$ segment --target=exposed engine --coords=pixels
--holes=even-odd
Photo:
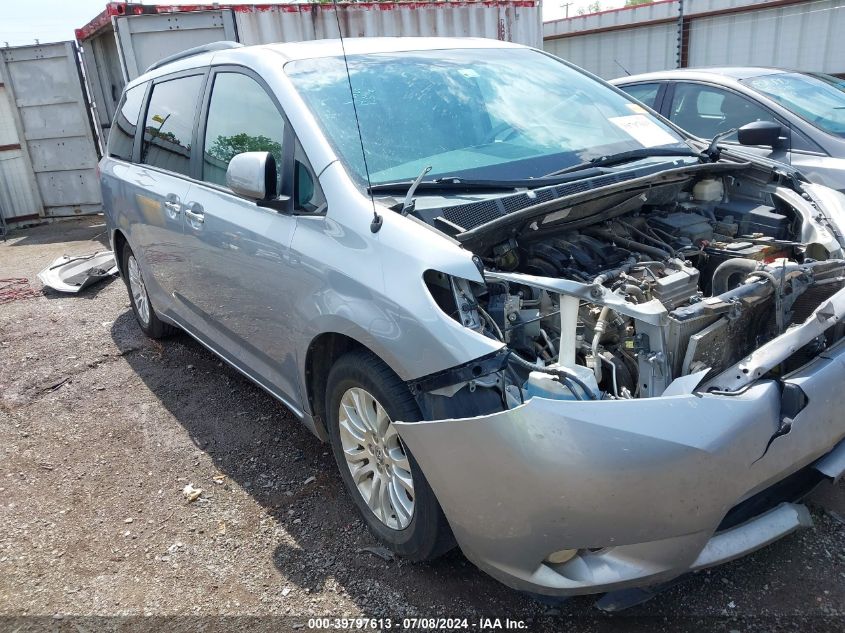
[[[702,379],[716,375],[764,343],[783,333],[791,324],[803,322],[822,301],[844,286],[845,263],[817,244],[800,241],[807,214],[798,212],[787,196],[729,197],[724,179],[705,177],[649,202],[644,195],[638,204],[616,205],[624,212],[592,213],[596,220],[537,222],[497,243],[475,250],[485,265],[486,287],[456,288],[465,309],[464,324],[477,311],[476,329],[507,344],[511,368],[507,395],[513,404],[532,394],[576,399],[652,397],[660,395],[676,377],[700,373]],[[808,349],[795,354],[793,364],[813,352]],[[820,349],[832,342],[828,340],[814,343]],[[827,339],[842,335],[840,326]]]

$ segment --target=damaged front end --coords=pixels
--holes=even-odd
[[[742,555],[808,523],[807,510],[783,495],[760,505],[748,501],[827,456],[815,475],[840,476],[845,455],[845,426],[839,413],[845,401],[838,395],[845,373],[845,261],[836,228],[800,187],[756,166],[719,163],[669,171],[648,182],[534,204],[513,213],[501,205],[499,215],[479,224],[480,210],[450,207],[425,218],[470,249],[483,267],[484,285],[429,270],[424,281],[441,309],[469,329],[503,343],[499,353],[409,383],[428,422],[398,423],[399,432],[425,472],[467,557],[510,586],[546,594],[586,593],[657,582]],[[735,509],[752,507],[742,522],[725,522]]]
[[[478,204],[448,207],[431,219],[433,225],[450,226],[456,239],[473,252],[483,271],[484,285],[429,270],[424,282],[442,310],[469,329],[501,342],[505,351],[498,364],[487,359],[469,364],[475,376],[462,367],[412,383],[415,393],[451,397],[462,386],[488,388],[494,379],[499,402],[508,409],[535,394],[570,400],[638,399],[662,396],[673,381],[681,379],[688,390],[734,366],[742,358],[806,320],[814,310],[845,286],[845,259],[833,228],[809,197],[774,179],[765,181],[746,163],[725,168],[725,164],[703,165],[670,171],[661,179],[649,178],[647,187],[632,186],[600,195],[583,195],[571,202],[539,203],[481,224]],[[840,339],[845,331],[834,324],[767,371],[787,373]],[[543,190],[528,193],[539,200]]]

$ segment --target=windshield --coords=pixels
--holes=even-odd
[[[367,181],[349,87],[351,81],[372,184],[415,179],[426,167],[431,166],[430,179],[447,176],[489,180],[533,178],[596,158],[646,147],[673,146],[688,150],[681,137],[628,98],[547,55],[528,49],[462,49],[358,55],[348,57],[349,81],[343,57],[302,60],[289,63],[284,67],[349,171],[361,182]]]
[[[744,82],[755,90],[764,94],[815,126],[827,132],[845,138],[845,81],[832,76],[819,74],[781,73],[748,79]]]

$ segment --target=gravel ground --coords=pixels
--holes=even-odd
[[[38,296],[0,305],[0,628],[27,630],[92,630],[109,627],[191,629],[201,623],[205,630],[307,628],[309,617],[391,617],[396,629],[402,617],[467,617],[470,629],[479,629],[483,618],[512,618],[532,630],[628,631],[633,630],[700,631],[843,630],[845,591],[845,487],[826,484],[809,499],[815,527],[792,535],[746,558],[687,578],[647,603],[612,616],[593,608],[594,597],[581,597],[553,605],[541,604],[488,578],[456,551],[429,565],[383,559],[345,494],[328,448],[304,430],[282,406],[183,334],[159,343],[146,338],[135,323],[122,282],[114,278],[75,296],[42,291],[35,273],[59,255],[88,253],[106,244],[102,217],[15,231],[7,243],[0,243],[0,278],[27,277]],[[192,504],[182,493],[188,483],[203,492]],[[128,618],[86,619],[81,616],[136,616]]]

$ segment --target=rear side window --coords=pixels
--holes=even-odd
[[[134,139],[147,84],[141,84],[127,90],[124,94],[109,133],[108,152],[112,157],[128,161],[132,159]]]
[[[191,142],[195,117],[203,77],[198,75],[165,81],[154,85],[144,124],[144,134],[141,155],[141,162],[152,166],[187,175],[190,171]]]
[[[622,91],[623,90],[631,96],[654,110],[660,86],[658,83],[650,83],[648,84],[641,84],[626,86],[621,86]]]
[[[226,173],[230,160],[239,153],[255,151],[267,151],[275,157],[278,179],[283,165],[282,154],[282,143],[284,132],[284,119],[273,101],[261,85],[248,76],[237,73],[218,73],[215,78],[210,101],[204,138],[203,165],[203,180],[226,187]],[[277,192],[280,183],[277,179]]]

